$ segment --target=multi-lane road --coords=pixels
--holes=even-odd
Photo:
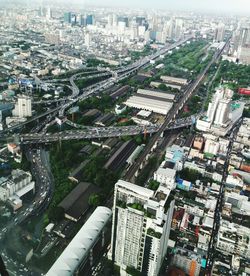
[[[20,134],[19,136],[21,145],[25,145],[50,143],[52,142],[69,140],[92,139],[98,139],[114,137],[130,136],[134,136],[147,133],[150,134],[158,132],[161,127],[162,126],[158,124],[146,126],[141,126],[137,125],[133,126],[127,126],[95,127],[90,127],[86,126],[81,128],[77,125],[68,121],[69,125],[73,127],[77,128],[77,130],[64,131],[53,133],[46,133],[45,131],[39,132],[38,131],[42,130],[40,125],[34,128],[34,131],[26,134]],[[176,129],[186,127],[192,125],[195,117],[191,116],[184,119],[176,120],[172,125],[168,126],[168,130],[172,129]],[[7,136],[6,139],[10,139]]]

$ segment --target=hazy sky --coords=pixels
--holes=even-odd
[[[146,8],[161,8],[173,10],[192,10],[215,11],[220,13],[223,12],[242,12],[250,15],[250,0],[84,0],[89,4],[94,5],[98,5],[126,6]],[[77,0],[80,2],[83,0]]]

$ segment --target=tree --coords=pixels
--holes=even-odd
[[[168,89],[166,85],[164,84],[160,84],[158,88],[163,91],[168,91]]]
[[[101,202],[100,197],[98,194],[91,194],[88,200],[89,205],[92,206],[96,207],[100,205]]]
[[[158,188],[160,184],[159,182],[154,180],[150,180],[148,186],[149,189],[156,191]]]

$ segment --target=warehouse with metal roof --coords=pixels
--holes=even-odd
[[[149,96],[151,96],[164,99],[171,101],[173,101],[174,100],[176,95],[172,93],[163,92],[155,90],[142,89],[138,89],[137,94]]]
[[[79,267],[89,258],[91,249],[93,248],[102,235],[103,231],[111,219],[112,212],[109,208],[105,207],[97,207],[93,213],[77,234],[69,244],[50,269],[46,275],[49,276],[66,276],[73,275],[77,272]]]
[[[133,108],[151,111],[160,114],[167,115],[169,111],[173,105],[173,101],[160,97],[153,96],[147,95],[143,95],[138,93],[130,98],[124,103],[128,106]]]

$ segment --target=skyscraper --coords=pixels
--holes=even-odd
[[[71,21],[71,15],[72,17],[71,12],[67,12],[65,13],[64,14],[64,21],[65,23],[69,23],[70,25]]]
[[[52,12],[50,7],[47,7],[46,12],[46,19],[48,19],[48,20],[52,18]]]
[[[120,22],[124,22],[125,23],[125,27],[128,27],[129,25],[129,21],[128,17],[121,16],[119,17],[118,18],[118,24]]]
[[[144,275],[153,276],[157,276],[161,267],[163,261],[166,254],[174,205],[174,201],[171,195],[171,189],[165,185],[160,185],[157,191],[144,188],[125,181],[119,180],[115,186],[113,213],[112,232],[111,253],[112,259],[116,264],[120,266],[121,271],[127,271],[136,270],[140,272]]]
[[[224,40],[225,34],[225,25],[223,23],[219,23],[215,31],[215,41],[218,42],[222,42]]]
[[[86,17],[83,15],[81,15],[80,18],[80,26],[86,26]]]
[[[87,15],[86,20],[86,25],[94,25],[94,15]]]
[[[250,64],[250,29],[249,27],[245,27],[241,29],[240,40],[238,52],[238,57],[240,61],[241,62],[246,64]]]

